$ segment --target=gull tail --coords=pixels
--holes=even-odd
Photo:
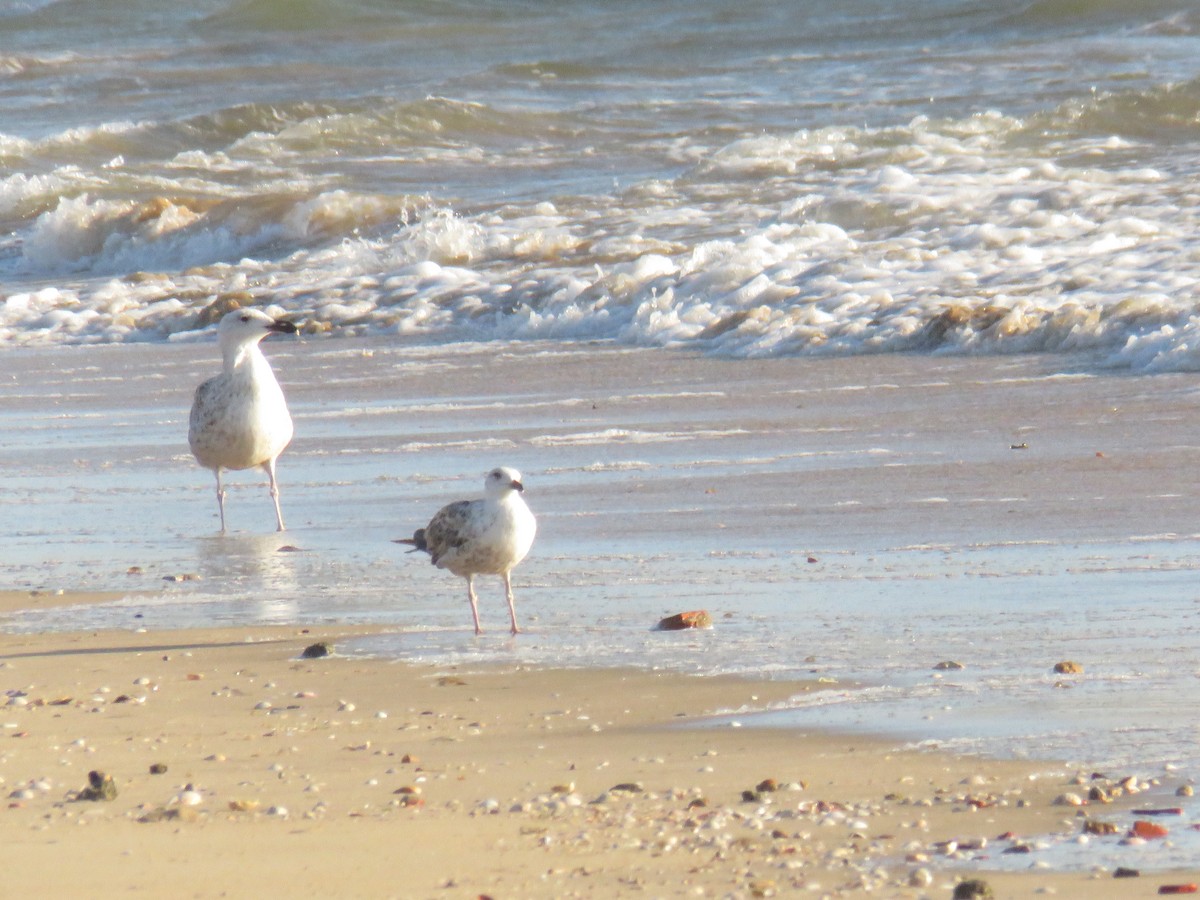
[[[412,539],[395,539],[393,542],[412,546],[413,549],[407,552],[416,552],[420,551],[429,552],[425,537],[425,528],[415,530]]]

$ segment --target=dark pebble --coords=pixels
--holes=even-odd
[[[326,657],[330,652],[330,648],[327,642],[317,642],[306,647],[301,654],[301,658],[308,659]]]
[[[113,778],[97,770],[88,772],[89,785],[80,791],[77,796],[77,800],[96,801],[110,801],[116,799],[117,791]]]
[[[995,896],[989,884],[982,880],[974,879],[959,883],[955,888],[952,896],[954,900],[990,900]]]

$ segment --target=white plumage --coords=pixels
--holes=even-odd
[[[279,504],[276,477],[276,460],[292,439],[293,426],[283,393],[258,343],[271,333],[296,334],[294,323],[275,319],[255,309],[237,309],[226,314],[218,325],[218,337],[223,359],[223,372],[203,382],[196,390],[189,421],[189,444],[197,462],[215,473],[222,534],[226,531],[222,471],[262,467],[268,476],[279,531],[285,530]]]
[[[434,565],[465,578],[476,634],[481,632],[473,579],[476,574],[496,574],[502,578],[510,614],[512,634],[519,633],[510,576],[511,570],[524,559],[531,547],[536,533],[536,520],[521,496],[524,489],[519,471],[506,467],[497,467],[485,477],[485,496],[480,499],[452,503],[442,508],[425,528],[417,530],[412,538],[397,541],[429,553]]]

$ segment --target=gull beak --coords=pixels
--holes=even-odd
[[[284,320],[276,320],[265,327],[271,333],[297,334],[298,330],[296,325],[290,321]]]
[[[514,480],[509,484],[512,488],[519,492],[523,492],[524,490],[523,484],[520,481]]]

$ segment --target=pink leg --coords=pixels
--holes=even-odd
[[[226,529],[224,509],[225,492],[223,488],[220,466],[214,470],[216,478],[216,494],[218,502],[221,526],[220,533],[225,535]]]
[[[279,493],[276,480],[275,461],[273,458],[262,465],[269,478],[269,490],[274,506],[277,522],[277,531],[282,532],[286,530],[283,521],[279,501]]]
[[[482,634],[477,607],[477,599],[473,587],[473,576],[467,575],[467,584],[468,598],[470,603],[476,635]]]
[[[504,572],[502,577],[505,588],[507,601],[510,614],[511,624],[511,633],[514,635],[518,634],[520,630],[517,624],[515,609],[515,602],[510,580],[510,573]]]

